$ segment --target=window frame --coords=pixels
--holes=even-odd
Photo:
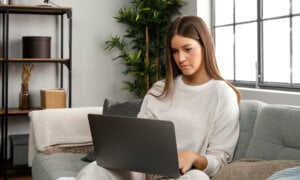
[[[294,17],[300,16],[300,13],[294,13],[294,15],[292,11],[293,7],[292,4],[293,0],[290,0],[290,5],[289,14],[287,15],[273,17],[263,18],[263,0],[257,0],[257,19],[255,20],[244,21],[240,22],[236,22],[235,18],[236,14],[235,9],[235,0],[233,0],[233,23],[219,25],[215,25],[216,20],[215,11],[215,1],[217,0],[212,0],[211,9],[212,36],[216,44],[215,35],[216,28],[222,27],[226,27],[230,26],[233,27],[233,67],[233,80],[228,80],[236,86],[241,87],[245,87],[261,89],[268,89],[289,91],[293,91],[300,92],[300,83],[293,83],[293,71],[296,71],[293,68],[293,25],[292,21]],[[285,18],[289,18],[290,37],[289,41],[290,45],[290,57],[289,62],[291,71],[290,72],[290,83],[278,82],[264,82],[264,71],[263,66],[264,68],[263,55],[264,51],[263,42],[263,22],[271,20],[282,19]],[[236,65],[236,34],[235,30],[237,25],[246,24],[250,23],[257,23],[257,56],[256,81],[252,81],[236,80],[236,70],[237,72]]]

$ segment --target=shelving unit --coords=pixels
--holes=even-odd
[[[2,73],[2,93],[1,97],[2,101],[2,108],[0,109],[1,127],[1,157],[0,162],[1,174],[6,180],[7,176],[7,163],[8,129],[8,122],[9,116],[27,115],[30,111],[40,109],[39,107],[33,108],[26,110],[21,110],[17,107],[9,107],[9,100],[8,96],[9,92],[8,85],[10,83],[8,79],[9,73],[9,68],[10,64],[15,63],[54,63],[60,65],[60,88],[64,87],[64,71],[64,66],[66,67],[68,75],[68,106],[71,107],[72,93],[72,34],[72,7],[63,7],[41,6],[30,6],[8,5],[0,5],[0,13],[2,16],[2,24],[0,24],[2,27],[2,57],[0,57],[0,61]],[[10,14],[16,14],[47,15],[51,15],[55,16],[60,17],[60,25],[55,25],[60,31],[60,43],[60,57],[50,58],[21,58],[9,57],[9,52],[10,48],[9,45],[10,37],[9,39],[10,27]],[[68,24],[68,45],[69,50],[67,56],[64,55],[64,35],[65,31],[64,24]],[[64,20],[65,15],[69,21],[65,22]]]

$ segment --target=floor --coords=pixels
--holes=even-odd
[[[18,177],[8,177],[7,180],[32,180],[32,177],[30,176],[22,176]],[[0,180],[4,180],[4,178],[0,178]]]
[[[27,168],[23,169],[20,169],[8,170],[7,174],[7,178],[5,179],[10,180],[33,180],[31,176],[31,169]],[[0,177],[0,180],[4,180],[4,177]]]

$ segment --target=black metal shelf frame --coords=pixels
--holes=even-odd
[[[2,54],[3,58],[0,62],[2,66],[2,103],[1,105],[4,113],[0,114],[1,122],[1,146],[0,169],[0,173],[3,178],[7,180],[7,171],[8,163],[7,165],[8,128],[8,117],[16,114],[9,114],[8,107],[8,79],[9,73],[8,68],[10,63],[53,63],[60,64],[60,88],[63,88],[64,86],[63,76],[64,72],[63,66],[66,66],[68,70],[68,104],[70,108],[72,105],[72,9],[68,7],[62,7],[40,6],[22,6],[4,5],[0,5],[0,14],[2,14]],[[11,14],[26,14],[49,15],[60,16],[60,30],[61,36],[60,41],[61,49],[60,55],[60,59],[43,59],[41,60],[35,59],[36,60],[24,59],[19,58],[17,59],[11,58],[10,60],[8,56],[9,52],[9,18]],[[68,19],[68,23],[69,57],[66,59],[64,59],[64,18],[65,14]]]

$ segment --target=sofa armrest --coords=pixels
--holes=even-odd
[[[29,139],[28,163],[31,167],[33,158],[37,152],[42,151],[49,147],[54,145],[63,146],[73,146],[88,145],[92,144],[92,140],[89,128],[88,117],[87,115],[91,113],[94,114],[102,114],[102,107],[81,107],[77,108],[72,108],[50,109],[39,110],[33,111],[29,113],[30,122]]]

